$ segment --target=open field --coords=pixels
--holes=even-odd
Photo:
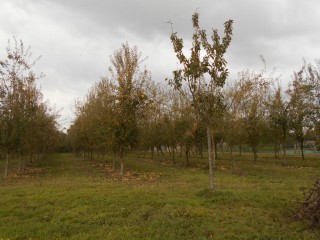
[[[303,193],[309,189],[320,174],[320,161],[310,155],[305,163],[297,156],[292,156],[287,160],[275,159],[270,155],[261,155],[258,162],[253,162],[251,155],[235,156],[235,166],[234,170],[228,155],[224,155],[217,161],[216,192],[214,196],[208,195],[208,179],[205,159],[191,158],[191,166],[187,168],[183,165],[183,160],[175,166],[166,161],[157,159],[153,160],[137,155],[127,156],[126,169],[130,171],[122,178],[110,171],[111,158],[97,160],[93,163],[81,158],[77,158],[70,154],[55,154],[45,160],[33,163],[29,167],[24,175],[18,176],[11,173],[7,181],[0,179],[0,239],[168,239],[320,239],[320,229],[310,229],[307,223],[293,220],[292,216],[299,200],[303,200]],[[2,171],[4,161],[0,161],[0,168]]]

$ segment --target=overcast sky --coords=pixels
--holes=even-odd
[[[188,49],[192,33],[191,16],[197,8],[200,15],[200,25],[210,32],[213,27],[222,30],[223,23],[230,18],[234,20],[234,34],[232,42],[227,54],[228,67],[230,71],[230,81],[235,79],[239,71],[246,68],[259,70],[262,66],[259,56],[264,55],[269,71],[276,67],[278,75],[282,74],[281,80],[286,84],[291,80],[291,76],[294,70],[298,70],[303,63],[302,57],[311,62],[320,57],[320,1],[314,0],[209,0],[118,0],[114,1],[108,0],[0,0],[0,58],[3,58],[9,40],[14,36],[18,39],[22,39],[25,45],[30,45],[34,56],[43,56],[34,68],[37,73],[43,72],[46,76],[39,83],[46,99],[58,109],[62,109],[60,122],[67,127],[71,122],[74,116],[72,107],[75,99],[84,98],[89,88],[103,76],[107,75],[110,54],[121,47],[121,43],[128,41],[130,46],[136,45],[143,55],[149,57],[145,63],[152,73],[154,81],[163,82],[176,67],[177,61],[173,52],[169,37],[171,32],[170,26],[166,21],[172,20],[174,30],[185,39]]]

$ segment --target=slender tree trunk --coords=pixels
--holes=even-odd
[[[235,169],[235,162],[233,156],[232,144],[228,144],[230,153],[230,157],[232,161],[233,165],[233,169]]]
[[[286,141],[284,141],[283,145],[282,143],[283,151],[283,156],[286,161],[286,156],[287,158],[286,154],[287,156],[286,149],[287,151],[286,146]]]
[[[254,161],[257,161],[257,149],[255,145],[253,143],[252,149],[254,157]]]
[[[282,129],[282,144],[283,156],[284,160],[286,160],[287,150],[287,130],[284,126]]]
[[[171,151],[169,146],[167,146],[167,148],[170,158],[171,156]]]
[[[175,150],[173,146],[172,149],[172,159],[174,166],[176,164],[175,157]]]
[[[214,178],[214,171],[215,155],[212,148],[215,145],[213,144],[212,143],[212,132],[211,127],[208,126],[207,129],[207,134],[208,148],[208,152],[209,170],[209,174],[210,188],[210,192],[213,193],[215,189]]]
[[[122,151],[120,154],[120,161],[121,165],[120,170],[120,175],[124,175],[124,155]]]
[[[239,144],[239,155],[242,156],[242,144]]]
[[[304,149],[303,142],[305,141],[301,140],[300,142],[300,146],[302,158],[302,160],[305,160],[304,153]]]
[[[215,157],[214,155],[215,159],[218,159],[217,148],[217,143],[213,138],[213,142],[214,146],[213,145],[214,149],[214,153]]]
[[[143,157],[145,158],[147,152],[147,148],[144,148],[144,156]]]
[[[20,150],[19,164],[18,170],[18,174],[21,174],[23,167],[23,156],[21,151]]]
[[[224,153],[223,145],[223,141],[222,144],[220,141],[219,145],[221,152]]]
[[[153,160],[154,156],[154,146],[152,146],[151,149],[151,157]]]
[[[10,156],[8,152],[6,155],[6,161],[5,165],[4,178],[6,181],[8,174],[8,170],[9,160],[9,156]]]
[[[159,148],[162,158],[164,155],[164,154],[160,145]]]
[[[230,155],[231,157],[233,155],[232,144],[228,144]]]
[[[115,152],[114,155],[112,165],[112,171],[115,171],[115,168],[117,155]]]
[[[186,158],[186,165],[189,166],[189,148],[190,147],[186,146],[186,152],[185,150]]]
[[[278,145],[279,144],[275,143],[274,148],[274,154],[275,158],[278,158]]]

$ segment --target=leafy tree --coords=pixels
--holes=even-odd
[[[111,80],[115,82],[115,97],[116,101],[114,119],[115,119],[113,127],[116,150],[120,158],[121,166],[120,174],[124,174],[124,156],[126,151],[135,147],[137,142],[138,134],[138,123],[139,119],[143,114],[144,109],[148,103],[147,96],[145,92],[145,87],[147,83],[151,81],[151,76],[149,71],[146,68],[140,72],[140,66],[143,61],[142,54],[138,51],[137,47],[130,48],[128,43],[124,43],[120,49],[114,52],[113,56],[111,56],[111,66],[109,69],[111,76]]]
[[[237,88],[241,97],[237,100],[240,100],[238,107],[239,107],[240,113],[242,120],[243,128],[245,133],[245,137],[246,143],[250,146],[254,156],[254,160],[257,160],[258,148],[259,144],[262,142],[266,132],[266,109],[265,105],[270,83],[268,79],[263,75],[264,71],[263,70],[261,74],[257,74],[248,70],[244,70],[239,74],[240,80],[236,83],[238,86]]]
[[[180,91],[183,95],[189,95],[195,112],[200,118],[207,128],[207,133],[209,160],[210,191],[213,192],[215,188],[214,179],[215,156],[214,151],[213,129],[217,127],[217,121],[223,113],[223,97],[222,88],[228,75],[227,63],[224,57],[226,51],[230,44],[232,35],[232,20],[225,22],[225,36],[221,39],[216,28],[211,35],[212,44],[208,42],[206,31],[200,28],[199,23],[199,15],[196,11],[192,17],[194,31],[190,59],[183,52],[184,47],[182,38],[178,37],[177,33],[172,32],[171,39],[176,56],[181,64],[182,68],[173,72],[173,78],[169,83],[173,85],[175,89]],[[201,51],[202,47],[205,55],[201,58]],[[184,83],[188,86],[186,90]]]
[[[301,152],[302,158],[304,161],[304,145],[305,137],[307,132],[314,127],[313,121],[316,117],[316,106],[313,101],[313,92],[314,88],[312,84],[310,84],[310,80],[307,69],[307,65],[305,63],[299,71],[294,73],[294,78],[292,84],[287,91],[287,93],[289,96],[289,105],[288,107],[290,119],[290,130],[293,134],[294,138],[299,144]]]
[[[52,141],[43,141],[50,136],[56,136],[57,128],[56,120],[57,115],[51,111],[42,100],[42,94],[36,87],[36,80],[42,77],[42,74],[37,75],[31,70],[38,59],[32,61],[32,55],[29,48],[25,49],[23,42],[14,39],[15,44],[11,49],[10,41],[7,50],[7,57],[0,61],[0,141],[1,149],[6,153],[6,161],[4,175],[7,179],[9,159],[12,154],[19,153],[20,157],[20,162],[18,172],[22,172],[23,166],[22,159],[23,155],[44,152],[49,150],[49,145],[46,147],[46,143],[54,146]]]
[[[285,99],[280,85],[278,85],[274,92],[270,95],[268,100],[266,104],[268,112],[268,117],[269,139],[274,143],[275,149],[275,155],[277,158],[278,154],[277,153],[280,148],[280,144],[282,146],[284,158],[286,158],[286,148],[289,130],[289,114],[288,103]]]
[[[314,125],[313,129],[318,146],[320,142],[320,59],[316,59],[314,65],[310,64],[306,65],[308,75],[308,79],[309,83],[312,87],[310,102],[314,113],[312,118],[313,124]]]
[[[241,90],[241,86],[236,81],[233,85],[229,85],[226,91],[225,105],[227,105],[223,120],[224,124],[223,125],[223,129],[225,137],[225,140],[228,145],[230,154],[233,161],[233,145],[239,145],[239,153],[241,156],[242,146],[245,142],[245,133],[243,128],[244,124],[243,117],[241,113],[242,94],[245,94]]]
[[[144,110],[145,113],[148,117],[140,119],[139,128],[140,136],[139,142],[140,148],[144,149],[145,155],[148,149],[150,150],[152,159],[154,156],[154,149],[156,148],[158,153],[160,152],[163,157],[162,146],[166,146],[166,132],[164,120],[164,116],[168,113],[169,109],[169,95],[161,85],[151,83],[146,92],[148,99],[150,99],[149,103]]]

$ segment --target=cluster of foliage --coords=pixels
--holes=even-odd
[[[38,157],[53,150],[57,139],[58,133],[56,120],[57,116],[42,99],[42,94],[36,85],[36,81],[43,75],[36,75],[32,70],[37,60],[32,60],[30,48],[25,49],[23,42],[14,39],[14,47],[8,46],[6,50],[6,57],[0,60],[0,159],[5,158],[6,162],[4,177],[7,177],[8,171],[9,157],[20,156],[20,162],[18,172],[19,173],[23,170],[26,158],[31,159],[36,156]]]

